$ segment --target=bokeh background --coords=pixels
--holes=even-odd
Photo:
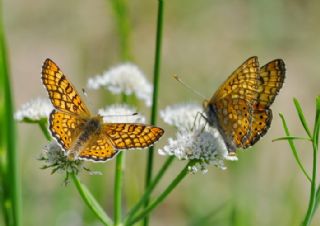
[[[242,226],[299,225],[307,209],[309,184],[299,169],[286,142],[272,142],[273,139],[284,135],[278,113],[283,112],[294,135],[305,136],[293,106],[292,98],[297,97],[301,102],[309,123],[313,123],[315,97],[319,95],[320,73],[319,62],[320,58],[319,1],[279,0],[260,1],[246,0],[237,1],[207,0],[189,1],[188,0],[165,1],[164,29],[159,101],[160,109],[172,104],[192,101],[198,103],[204,101],[172,79],[172,74],[177,74],[186,82],[209,98],[230,73],[250,56],[257,55],[262,65],[278,57],[285,61],[287,69],[285,84],[272,107],[274,114],[272,126],[266,136],[252,148],[244,152],[238,152],[239,162],[227,162],[228,169],[223,171],[211,166],[207,174],[188,175],[167,200],[154,211],[150,225],[237,225]],[[121,62],[119,54],[119,39],[113,12],[109,1],[75,1],[31,0],[27,1],[7,0],[4,4],[5,22],[15,104],[16,108],[33,98],[40,96],[47,97],[40,80],[42,62],[49,57],[58,63],[78,89],[85,87],[87,79]],[[50,170],[39,170],[42,165],[37,159],[42,148],[47,142],[38,127],[28,124],[18,124],[18,144],[23,196],[23,225],[61,225],[66,226],[101,225],[89,211],[72,184],[66,188],[63,184],[64,174],[50,175]],[[154,59],[157,0],[128,1],[133,61],[145,72],[151,82]],[[81,175],[81,180],[85,182],[109,214],[112,215],[113,200],[114,160],[103,164],[87,163],[90,169],[103,171],[103,176]],[[124,194],[126,198],[124,206],[131,207],[143,192],[146,151],[127,153]],[[86,101],[93,111],[117,101],[115,97],[105,98],[106,92],[90,92]],[[157,190],[158,195],[186,163],[177,160],[167,174]],[[299,142],[302,159],[307,169],[311,170],[311,147],[309,143]],[[159,119],[159,125],[164,127],[167,132],[157,147],[162,147],[175,132]],[[156,154],[156,170],[160,167],[165,158]],[[317,213],[312,225],[320,225],[320,214]],[[141,105],[141,111],[148,116],[150,111]]]

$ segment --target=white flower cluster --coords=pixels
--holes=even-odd
[[[126,63],[114,67],[109,70],[105,71],[102,75],[99,75],[89,79],[87,86],[90,89],[99,89],[100,87],[104,87],[114,94],[118,94],[123,93],[127,95],[131,95],[133,94],[138,98],[144,101],[147,106],[151,106],[152,89],[152,85],[148,82],[145,76],[141,70],[135,65],[131,63]]]
[[[202,110],[201,106],[197,104],[193,103],[189,103],[185,104],[178,104],[166,107],[165,109],[160,111],[160,116],[163,120],[165,122],[170,125],[177,127],[180,131],[182,129],[186,129],[191,130],[195,123],[195,118]],[[198,115],[199,118],[202,115]]]
[[[49,115],[53,109],[53,107],[49,99],[42,98],[39,98],[32,100],[22,105],[20,109],[16,111],[15,116],[14,116],[17,121],[29,120],[36,121],[40,120],[44,118],[48,118]]]
[[[237,159],[229,157],[227,148],[223,139],[217,128],[211,127],[207,124],[206,120],[201,116],[201,106],[194,104],[180,104],[167,107],[165,110],[161,111],[160,115],[165,122],[178,128],[176,138],[169,138],[168,144],[158,151],[160,155],[174,155],[181,160],[196,160],[196,164],[189,168],[192,172],[202,171],[203,173],[207,172],[207,165],[214,165],[222,169],[226,168],[224,164],[224,159],[233,160]]]
[[[108,106],[107,107],[103,109],[99,109],[98,114],[102,116],[105,123],[143,123],[146,121],[145,117],[137,113],[136,109],[127,105],[121,104],[122,105],[116,104]]]

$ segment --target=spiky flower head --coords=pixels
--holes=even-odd
[[[223,139],[217,128],[209,127],[205,119],[201,114],[202,109],[200,105],[194,104],[180,104],[178,105],[169,106],[160,113],[161,116],[165,122],[176,127],[178,131],[175,138],[169,138],[168,144],[158,151],[160,155],[173,155],[182,160],[192,160],[196,163],[188,169],[193,172],[201,171],[205,173],[207,170],[208,165],[214,165],[221,169],[225,169],[224,160],[237,160],[229,157],[227,148]]]

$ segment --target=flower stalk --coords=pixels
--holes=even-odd
[[[21,225],[21,199],[20,182],[19,180],[20,176],[18,167],[19,163],[16,146],[15,123],[13,116],[13,110],[12,93],[10,81],[9,65],[8,65],[4,26],[3,21],[3,14],[2,1],[0,1],[0,123],[2,127],[0,135],[0,175],[2,186],[2,190],[0,195],[1,203],[0,205],[4,215],[4,220],[7,225],[14,225],[18,226]]]
[[[151,121],[150,121],[152,125],[155,125],[157,120],[158,99],[159,85],[160,70],[161,62],[161,51],[162,41],[163,21],[163,17],[164,1],[162,0],[158,0],[157,24],[156,33],[156,44],[155,55],[153,83],[153,94],[151,114]],[[146,172],[145,179],[145,189],[146,191],[149,186],[151,181],[153,169],[154,147],[155,146],[153,146],[149,148],[149,150],[147,160]],[[144,221],[144,225],[147,226],[149,221],[149,217],[147,216],[146,216]],[[149,203],[149,199],[145,199],[145,207],[147,207]]]
[[[126,225],[130,226],[149,215],[151,211],[157,207],[173,190],[184,178],[188,173],[189,171],[189,167],[193,165],[194,164],[193,161],[189,161],[186,165],[177,176],[162,193],[149,205],[137,216],[127,224]]]

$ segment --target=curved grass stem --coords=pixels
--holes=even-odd
[[[70,173],[70,175],[82,199],[87,205],[91,210],[104,225],[109,226],[113,225],[113,223],[111,219],[107,216],[102,208],[98,203],[85,185],[81,183],[77,176],[73,173]]]
[[[162,177],[173,161],[175,157],[171,156],[169,157],[168,157],[166,161],[161,168],[158,173],[149,185],[149,187],[145,191],[143,195],[137,204],[132,208],[128,214],[126,219],[125,220],[125,224],[129,222],[135,215],[137,212],[145,202],[150,196],[152,192],[156,186],[159,182]]]
[[[158,0],[157,24],[156,33],[156,46],[155,55],[154,70],[153,93],[153,99],[151,113],[151,124],[154,125],[156,124],[157,114],[158,102],[159,80],[160,75],[161,55],[162,38],[163,22],[163,17],[164,1],[162,0]],[[149,150],[147,160],[145,184],[145,189],[147,190],[151,182],[153,169],[154,146],[153,146],[149,148]],[[149,221],[149,217],[147,216],[146,216],[144,221],[144,225],[147,226]],[[145,201],[145,207],[148,206],[149,201],[148,197]]]
[[[169,185],[163,192],[162,194],[161,194],[149,205],[137,216],[132,220],[127,223],[126,226],[128,226],[132,225],[137,222],[149,215],[151,211],[155,209],[172,191],[182,180],[187,174],[189,170],[188,168],[192,163],[192,161],[190,161],[182,170],[177,176]]]

